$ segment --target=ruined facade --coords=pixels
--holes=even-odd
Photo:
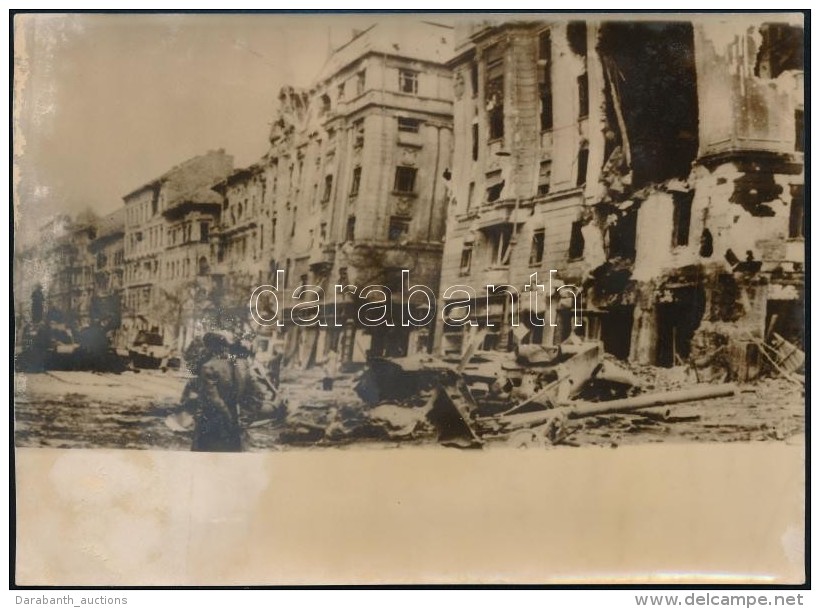
[[[509,349],[517,342],[553,344],[573,333],[602,341],[607,352],[642,363],[672,366],[690,357],[695,334],[732,324],[728,348],[743,351],[747,344],[775,330],[799,344],[803,298],[802,25],[737,19],[723,21],[667,22],[589,21],[483,24],[463,29],[457,39],[457,55],[451,63],[455,80],[453,191],[442,270],[442,287],[461,285],[472,288],[476,326],[442,327],[437,349],[443,353],[462,353],[475,335],[484,349]],[[548,318],[542,328],[522,314],[523,331],[513,332],[508,312],[515,297],[525,312],[533,305],[524,289],[534,271],[545,285],[553,269],[552,286],[574,286],[540,305],[539,314]],[[487,284],[515,287],[487,297]],[[577,297],[581,320],[570,315]]]

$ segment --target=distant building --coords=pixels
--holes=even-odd
[[[121,320],[125,262],[124,256],[125,210],[119,209],[99,220],[97,224],[96,238],[88,244],[89,252],[94,259],[94,283],[90,306],[91,318],[99,321],[108,327],[119,328]]]
[[[126,335],[135,335],[140,329],[163,333],[167,343],[183,348],[190,340],[196,323],[202,314],[200,306],[207,302],[207,292],[212,288],[208,281],[210,268],[215,262],[217,243],[215,230],[221,209],[221,199],[211,188],[232,171],[233,159],[221,149],[190,159],[125,196],[124,273],[123,324]]]

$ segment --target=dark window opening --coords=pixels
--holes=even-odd
[[[331,99],[327,94],[323,94],[320,99],[321,106],[320,108],[321,114],[325,114],[329,112],[331,108]]]
[[[471,245],[463,248],[461,256],[460,267],[460,272],[463,274],[468,274],[471,269],[472,257],[472,253],[473,249]]]
[[[797,70],[802,71],[804,67],[804,47],[803,43],[804,33],[802,28],[783,23],[768,23],[761,26],[762,43],[759,49],[755,69],[755,75],[764,78],[776,78],[783,72],[787,70]]]
[[[329,201],[331,197],[332,188],[333,184],[333,175],[326,175],[324,182],[324,189],[322,198],[322,202],[325,203]]]
[[[587,24],[583,21],[571,21],[567,27],[567,38],[571,51],[579,56],[586,57],[587,53]]]
[[[620,217],[608,230],[608,257],[611,258],[622,257],[620,258],[634,259],[635,255],[636,231],[637,221],[637,211],[632,211]]]
[[[571,226],[571,231],[568,255],[570,260],[574,260],[582,258],[584,251],[584,247],[585,243],[582,231],[583,223],[580,221],[574,221]]]
[[[198,263],[198,276],[204,276],[208,275],[210,271],[209,264],[207,258],[203,256],[199,258]]]
[[[350,194],[352,196],[356,196],[359,191],[361,179],[361,167],[355,167],[353,170],[351,183]]]
[[[472,95],[474,97],[476,97],[478,93],[478,80],[479,76],[478,69],[478,64],[474,60],[470,67],[470,76]]]
[[[790,187],[792,200],[791,198],[789,221],[789,238],[804,238],[804,185],[793,185]]]
[[[694,191],[689,192],[673,192],[673,227],[672,246],[685,246],[689,244],[689,240],[691,220],[691,212],[694,195]]]
[[[587,148],[583,148],[579,151],[578,158],[578,170],[576,178],[576,185],[581,186],[585,184],[588,165],[589,151]]]
[[[416,119],[402,117],[398,117],[398,129],[400,132],[417,133],[419,132],[420,121]]]
[[[490,265],[504,267],[509,266],[511,252],[512,224],[503,224],[487,230],[487,234],[490,245],[491,258]]]
[[[539,51],[538,68],[540,99],[540,122],[542,131],[551,129],[553,125],[552,110],[553,110],[552,97],[551,70],[551,35],[549,29],[539,34]]]
[[[356,74],[356,94],[359,95],[363,94],[365,89],[365,85],[366,71],[362,70]]]
[[[490,140],[503,138],[504,134],[504,78],[501,76],[489,82],[487,88],[487,102],[489,125],[489,136]]]
[[[538,189],[537,191],[538,195],[544,195],[548,194],[550,190],[551,174],[551,161],[542,161],[539,168]]]
[[[390,218],[389,224],[388,239],[391,241],[399,241],[408,235],[410,223],[408,218],[394,216]]]
[[[394,191],[405,193],[413,193],[415,190],[415,184],[417,169],[410,167],[399,166],[396,169],[394,185]]]
[[[346,227],[346,241],[353,241],[355,237],[355,229],[356,223],[355,216],[348,216]]]
[[[805,134],[804,119],[804,110],[798,108],[795,112],[795,151],[804,152],[804,138]]]
[[[589,115],[589,101],[588,78],[587,72],[577,76],[577,82],[579,105],[579,118],[583,118]]]
[[[467,206],[467,210],[470,209],[473,203],[475,194],[475,182],[470,182],[468,189]]]
[[[699,326],[705,310],[705,297],[702,289],[694,288],[679,288],[674,291],[672,302],[658,303],[656,307],[656,328],[657,336],[655,365],[669,367],[683,364],[689,358],[692,345],[692,339],[696,330]]]
[[[623,360],[628,360],[630,353],[634,314],[634,306],[617,306],[611,308],[608,312],[600,316],[600,338],[605,352]]]
[[[399,90],[404,93],[413,94],[418,94],[418,72],[407,70],[399,70]]]
[[[534,231],[532,238],[530,255],[529,260],[529,264],[532,265],[541,264],[543,260],[545,244],[545,229],[541,228]]]
[[[472,135],[472,157],[473,161],[478,160],[479,148],[479,127],[478,123],[473,123],[471,131]]]
[[[504,183],[503,181],[487,188],[487,202],[493,202],[497,201],[500,197],[504,187]]]

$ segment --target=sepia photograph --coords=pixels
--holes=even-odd
[[[38,585],[144,585],[684,583],[799,584],[805,581],[806,259],[804,72],[807,13],[323,13],[17,13],[13,19],[12,145],[13,239],[13,438],[16,462],[18,583]],[[493,528],[488,545],[504,557],[529,535],[558,544],[543,558],[533,546],[504,568],[480,562],[462,528],[400,560],[362,529],[372,508],[383,528],[403,519],[461,520]],[[333,466],[355,495],[360,516],[335,529]],[[327,551],[307,562],[294,558],[315,521],[333,530]],[[140,553],[121,550],[133,518],[151,518],[158,512]],[[202,556],[225,546],[257,569],[219,571]],[[195,496],[248,504],[208,515]],[[603,549],[596,560],[559,552],[574,543]],[[652,503],[663,512],[632,522],[627,510]],[[403,512],[378,509],[404,493],[415,498]],[[391,567],[356,567],[357,557],[386,556]],[[289,514],[250,521],[273,502]],[[719,530],[733,540],[709,559]],[[522,483],[504,503],[504,477]],[[423,521],[399,534],[407,549]],[[298,480],[283,500],[279,475]],[[726,500],[703,501],[708,488],[726,493]],[[637,538],[660,549],[623,548]],[[276,538],[265,551],[247,538]]]

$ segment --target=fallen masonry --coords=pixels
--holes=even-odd
[[[708,408],[708,401],[723,398],[744,401],[744,395],[758,390],[728,373],[717,378],[704,373],[709,365],[691,358],[686,367],[662,368],[633,366],[604,353],[600,343],[572,338],[555,347],[522,345],[512,352],[468,352],[459,359],[445,359],[424,354],[398,358],[373,358],[365,369],[355,374],[339,374],[331,392],[321,389],[320,374],[311,370],[295,371],[283,382],[279,405],[286,414],[275,421],[262,421],[275,432],[276,442],[286,445],[331,445],[373,441],[434,443],[457,448],[478,448],[497,442],[524,445],[572,444],[571,437],[580,429],[611,427],[613,431],[632,433],[700,420],[696,409]],[[801,368],[806,355],[783,338],[776,335],[758,347],[767,356],[761,372],[802,391]],[[682,416],[672,415],[672,407],[688,407]],[[763,430],[775,439],[780,432]]]

